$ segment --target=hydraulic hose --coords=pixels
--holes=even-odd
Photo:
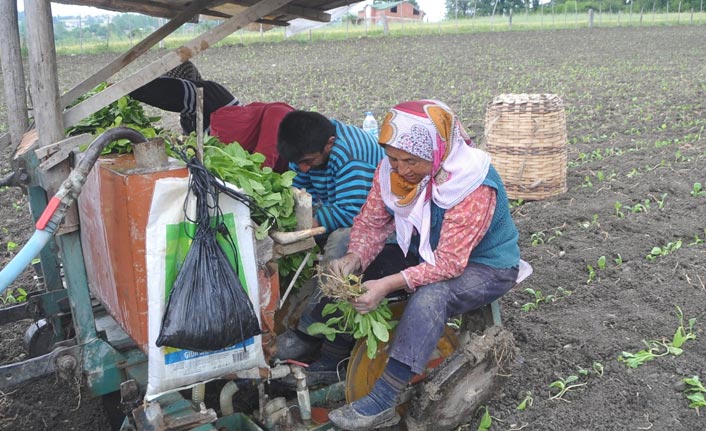
[[[77,198],[89,172],[105,147],[110,143],[119,139],[127,139],[134,143],[147,142],[146,138],[136,130],[124,127],[118,127],[106,131],[94,140],[84,154],[77,167],[72,170],[57,192],[49,201],[44,211],[36,223],[36,230],[30,239],[15,257],[0,272],[0,295],[13,282],[39,253],[53,235],[65,216],[66,211]]]

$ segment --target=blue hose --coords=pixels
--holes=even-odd
[[[0,294],[2,294],[5,290],[23,271],[38,254],[52,237],[53,233],[49,230],[35,230],[34,234],[16,256],[0,272]]]

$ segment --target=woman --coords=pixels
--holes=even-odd
[[[386,238],[394,231],[402,253],[416,255],[421,263],[380,279],[365,282],[366,293],[358,298],[353,305],[361,314],[374,310],[385,296],[396,290],[404,289],[411,294],[389,350],[390,359],[383,373],[367,396],[331,412],[328,416],[334,424],[345,430],[364,430],[394,425],[401,419],[394,409],[399,395],[415,374],[422,373],[444,329],[447,319],[480,307],[499,298],[513,286],[517,277],[519,261],[518,232],[512,220],[504,187],[487,154],[473,147],[459,120],[445,104],[430,99],[403,103],[394,107],[382,122],[379,141],[386,153],[376,172],[371,191],[353,225],[348,254],[330,263],[330,270],[340,276],[364,270],[383,248]]]

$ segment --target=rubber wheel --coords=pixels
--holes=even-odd
[[[368,394],[372,389],[377,379],[382,375],[388,359],[387,349],[388,343],[379,343],[376,355],[373,359],[368,358],[365,339],[359,339],[352,350],[346,376],[346,402],[350,403]],[[457,336],[452,328],[447,326],[427,366],[427,372],[436,367],[447,357],[451,355],[458,346]],[[406,302],[391,303],[391,309],[394,319],[399,319],[405,306]],[[413,377],[411,383],[414,384],[423,380],[427,373]],[[392,341],[394,330],[389,336]]]
[[[31,325],[25,332],[23,340],[25,349],[27,352],[29,357],[32,358],[40,356],[50,352],[55,342],[52,324],[45,319],[41,319]]]

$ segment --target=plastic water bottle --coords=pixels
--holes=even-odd
[[[377,140],[379,134],[378,123],[371,111],[366,111],[366,116],[363,122],[363,130],[369,133]]]

